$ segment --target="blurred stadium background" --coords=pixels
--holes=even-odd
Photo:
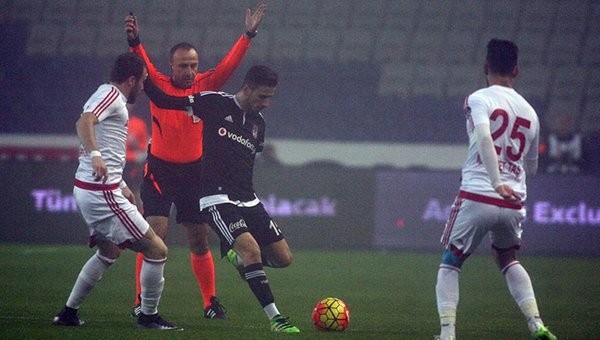
[[[578,124],[587,136],[600,132],[600,25],[600,2],[596,0],[485,1],[481,0],[414,1],[410,0],[316,0],[286,1],[267,1],[269,11],[244,63],[225,89],[234,91],[248,66],[257,63],[273,65],[281,74],[282,81],[269,118],[269,137],[279,139],[357,142],[460,144],[465,142],[461,109],[463,96],[485,84],[481,66],[486,42],[493,37],[513,39],[521,49],[521,75],[516,86],[534,105],[548,129],[557,116],[567,111],[576,115]],[[85,99],[107,75],[114,55],[127,50],[122,21],[130,10],[139,16],[142,40],[156,62],[166,73],[169,48],[178,41],[190,41],[201,50],[201,70],[214,67],[244,30],[244,8],[255,8],[258,1],[236,0],[180,1],[160,0],[104,1],[4,0],[0,2],[2,42],[0,128],[1,133],[30,133],[73,134],[73,118],[78,114]],[[148,106],[141,104],[135,110],[143,112]]]
[[[493,37],[512,39],[520,46],[521,73],[515,86],[537,109],[545,135],[560,124],[562,114],[572,114],[584,138],[584,165],[579,175],[542,174],[531,179],[523,246],[524,259],[531,271],[547,322],[559,337],[587,340],[598,336],[598,299],[597,270],[600,248],[600,11],[599,0],[266,0],[269,11],[244,61],[224,90],[235,91],[248,67],[258,62],[270,65],[281,74],[279,90],[267,114],[267,136],[282,164],[257,164],[256,188],[267,208],[283,229],[297,257],[292,274],[269,271],[269,279],[278,282],[278,299],[288,307],[309,338],[318,338],[305,319],[316,296],[332,291],[350,299],[355,320],[345,338],[428,338],[437,327],[433,286],[440,248],[438,240],[457,188],[466,145],[462,107],[464,96],[486,84],[481,70],[487,41]],[[214,67],[244,30],[244,10],[256,7],[259,0],[0,0],[0,266],[3,270],[0,327],[0,338],[65,338],[64,330],[48,329],[49,319],[68,292],[64,277],[73,277],[91,250],[84,249],[88,231],[77,213],[71,193],[78,144],[73,127],[85,100],[107,78],[114,57],[127,49],[122,19],[132,10],[139,18],[142,40],[159,69],[168,70],[168,50],[177,42],[188,41],[199,47],[201,71]],[[255,333],[264,315],[247,313],[256,303],[230,284],[237,273],[218,265],[219,289],[234,318],[228,326],[200,324],[194,312],[180,303],[198,298],[189,272],[184,229],[176,227],[170,230],[168,245],[174,245],[167,274],[172,276],[161,309],[186,326],[186,337],[270,338],[268,333]],[[466,338],[526,336],[518,315],[491,260],[475,256],[463,273],[467,292],[463,300]],[[134,257],[125,255],[111,274],[119,278],[101,286],[85,315],[92,322],[71,336],[98,338],[98,328],[122,338],[140,338],[119,311],[129,311],[129,277]],[[149,121],[147,98],[141,96],[134,112]],[[75,248],[52,245],[75,244]],[[314,276],[314,267],[324,269]],[[479,251],[487,255],[486,244]]]
[[[570,241],[575,249],[566,253],[598,254],[600,211],[598,196],[591,188],[598,187],[600,168],[600,31],[600,0],[557,0],[473,0],[419,1],[405,0],[309,0],[296,1],[268,0],[268,12],[244,62],[224,89],[234,92],[247,68],[256,62],[273,66],[281,75],[277,96],[267,114],[268,136],[283,166],[264,170],[257,173],[257,189],[263,188],[273,207],[288,203],[288,211],[278,215],[293,228],[316,224],[315,235],[322,235],[324,226],[338,230],[352,225],[357,232],[339,245],[370,248],[378,237],[372,225],[382,233],[410,230],[411,218],[389,216],[395,229],[386,231],[388,208],[382,202],[394,201],[398,210],[405,209],[404,191],[382,193],[387,186],[395,189],[407,171],[416,176],[412,186],[430,183],[431,189],[415,190],[414,195],[423,195],[423,204],[410,207],[408,214],[416,212],[413,224],[432,223],[430,228],[411,233],[410,242],[427,238],[427,249],[436,246],[446,210],[458,186],[458,171],[467,152],[462,106],[464,96],[486,84],[481,69],[487,41],[493,37],[512,39],[520,46],[521,74],[515,86],[536,107],[546,133],[557,126],[558,117],[566,113],[574,115],[584,138],[585,168],[576,183],[570,176],[544,177],[533,185],[533,199],[543,199],[537,221],[540,235],[577,226],[581,232]],[[131,11],[138,15],[142,40],[158,67],[167,73],[169,48],[179,41],[189,41],[200,49],[200,70],[207,70],[221,59],[244,30],[244,9],[256,7],[258,1],[214,0],[192,1],[154,0],[108,1],[0,0],[0,170],[6,194],[1,202],[10,215],[1,222],[3,229],[21,223],[24,215],[31,219],[29,228],[41,228],[44,223],[52,225],[64,239],[49,239],[23,231],[2,232],[0,241],[81,242],[86,232],[74,238],[71,228],[82,223],[70,207],[69,191],[77,156],[74,123],[86,98],[107,78],[114,57],[127,49],[122,19]],[[440,215],[425,223],[418,214],[437,200]],[[143,95],[134,111],[149,120],[147,100]],[[328,199],[338,202],[337,220],[328,215]],[[545,186],[557,183],[569,193],[543,191]],[[404,247],[405,242],[389,245],[382,243],[375,248]],[[575,223],[570,222],[569,209],[576,209]],[[303,242],[299,236],[296,243],[310,245],[314,239]]]

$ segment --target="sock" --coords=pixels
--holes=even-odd
[[[103,273],[117,260],[109,259],[96,252],[83,266],[76,280],[66,304],[67,307],[78,309],[83,301],[89,294],[102,277]]]
[[[141,289],[140,276],[142,265],[144,261],[144,255],[141,253],[137,253],[136,259],[135,276],[135,282],[136,288],[135,301],[134,305],[138,305],[141,304],[140,297],[141,293]]]
[[[142,288],[141,295],[141,313],[148,315],[153,315],[158,313],[158,305],[164,286],[164,279],[163,275],[166,258],[161,260],[153,260],[145,258],[144,259],[140,275],[140,280]]]
[[[257,263],[244,267],[245,278],[255,296],[258,300],[260,304],[263,308],[272,303],[274,303],[274,298],[268,281],[265,272],[264,272],[262,263]]]
[[[445,339],[455,335],[456,313],[457,307],[459,300],[459,275],[460,271],[458,268],[447,266],[440,266],[438,273],[436,287],[436,293],[438,313],[440,318],[440,323],[441,329],[440,338]]]
[[[544,325],[540,317],[532,284],[528,273],[520,263],[515,261],[501,270],[504,275],[510,292],[526,319],[528,323],[528,327],[531,332],[535,332],[540,327]]]
[[[270,321],[271,320],[276,316],[281,314],[280,313],[277,308],[275,304],[276,303],[272,303],[264,307],[263,308],[263,309],[267,315]]]
[[[199,255],[198,254],[190,253],[190,260],[193,272],[196,278],[203,300],[204,310],[210,306],[210,298],[216,295],[215,272],[213,258],[210,249],[207,253]]]

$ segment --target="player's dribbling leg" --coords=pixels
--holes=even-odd
[[[493,251],[498,264],[505,279],[508,287],[511,294],[527,321],[528,327],[534,338],[539,339],[557,339],[545,326],[541,318],[537,304],[532,283],[529,275],[525,269],[516,258],[515,248],[504,249],[500,249],[493,247]]]
[[[84,323],[77,315],[78,309],[85,299],[100,280],[103,274],[116,260],[103,256],[97,251],[83,266],[76,280],[65,306],[58,315],[54,317],[52,324],[62,326],[80,326]]]
[[[448,248],[442,253],[442,262],[439,267],[436,285],[436,295],[437,307],[440,320],[440,334],[437,338],[442,340],[455,339],[456,327],[456,313],[459,300],[459,279],[460,269],[464,260]]]
[[[244,232],[235,238],[234,249],[242,259],[245,265],[244,270],[244,276],[251,290],[259,302],[270,321],[272,331],[283,333],[299,333],[300,331],[297,327],[291,324],[286,317],[282,316],[275,304],[273,295],[261,260],[260,249],[256,241],[249,232]]]

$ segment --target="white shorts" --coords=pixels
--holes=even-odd
[[[109,186],[103,188],[96,184],[92,190],[86,189],[76,186],[73,190],[74,197],[82,217],[88,226],[90,234],[90,247],[95,246],[95,240],[99,238],[108,240],[122,247],[123,247],[144,237],[149,228],[149,224],[140,213],[135,205],[122,195],[122,190],[117,187],[110,186],[110,190],[106,190]]]
[[[520,246],[521,240],[522,228],[521,223],[525,217],[525,208],[518,209],[503,207],[460,197],[456,197],[447,222],[441,240],[442,245],[446,248],[451,246],[462,253],[465,256],[472,254],[481,242],[484,236],[489,232],[492,246],[498,249],[506,249]]]

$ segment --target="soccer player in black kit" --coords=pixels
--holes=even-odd
[[[263,265],[274,267],[285,267],[292,263],[292,253],[281,231],[266,211],[255,193],[253,186],[253,172],[256,153],[262,151],[264,143],[265,125],[261,110],[268,107],[271,99],[275,93],[278,77],[274,71],[265,66],[258,65],[250,68],[246,74],[241,89],[235,94],[207,91],[185,97],[176,97],[165,94],[148,79],[145,83],[145,91],[149,98],[160,108],[186,110],[204,121],[203,134],[204,151],[202,158],[200,182],[202,195],[199,203],[202,216],[219,236],[221,240],[222,255],[235,265],[243,276],[271,322],[271,329],[276,332],[289,333],[300,333],[299,329],[282,316],[275,305],[273,295]]]

